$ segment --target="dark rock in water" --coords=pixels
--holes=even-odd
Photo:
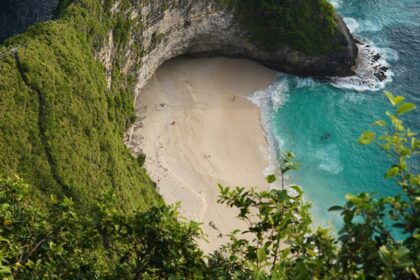
[[[355,44],[361,45],[365,44],[363,42],[356,38],[353,39],[353,40]]]
[[[381,55],[379,54],[377,54],[373,56],[372,59],[375,63],[376,62],[381,58]]]
[[[331,133],[327,132],[323,134],[320,138],[321,141],[324,142],[328,141],[331,137],[332,136]]]
[[[35,23],[47,20],[51,18],[53,13],[57,6],[59,0],[0,0],[0,42],[2,42],[6,39],[16,34],[24,32],[28,27]]]
[[[387,77],[385,73],[381,71],[379,72],[377,72],[374,74],[376,78],[380,81],[384,81]]]
[[[374,76],[380,81],[384,81],[387,77],[386,72],[387,72],[389,68],[385,66],[378,67],[377,72],[376,70]]]

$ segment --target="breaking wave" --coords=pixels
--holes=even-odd
[[[281,139],[276,138],[273,128],[273,112],[276,111],[284,105],[287,101],[288,96],[287,93],[289,89],[288,81],[279,74],[274,83],[270,85],[267,89],[255,92],[249,99],[252,102],[259,107],[261,111],[260,116],[263,129],[265,133],[268,146],[267,157],[269,165],[264,171],[264,175],[267,176],[273,174],[278,174],[278,169],[277,165],[279,154],[279,142]]]
[[[391,59],[398,60],[398,55],[395,51],[388,49],[378,49],[373,43],[362,40],[357,40],[356,42],[359,52],[354,69],[355,75],[347,77],[332,77],[331,80],[332,85],[339,88],[350,89],[358,91],[378,91],[384,89],[386,84],[392,81],[393,74],[386,59],[386,55]]]

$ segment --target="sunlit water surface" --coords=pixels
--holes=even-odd
[[[357,139],[364,130],[371,129],[371,123],[375,120],[385,118],[384,111],[391,109],[382,92],[384,88],[405,96],[407,100],[420,106],[420,18],[420,1],[408,0],[403,1],[393,0],[336,0],[331,2],[343,17],[355,37],[364,43],[360,47],[363,62],[358,69],[358,77],[335,79],[328,83],[279,74],[275,82],[267,90],[255,93],[253,100],[261,107],[263,119],[268,134],[273,157],[279,151],[293,151],[300,166],[299,170],[291,174],[289,182],[302,186],[305,192],[305,199],[313,203],[312,212],[317,224],[339,228],[341,219],[328,211],[330,206],[344,203],[346,193],[375,192],[378,196],[391,195],[399,191],[392,183],[385,180],[383,174],[391,162],[377,148],[358,145]],[[420,109],[408,116],[407,125],[418,131],[420,126]],[[380,67],[385,67],[387,77],[386,81],[379,81],[374,74]],[[371,60],[376,53],[382,55],[380,60]]]

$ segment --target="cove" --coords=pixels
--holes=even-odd
[[[361,78],[336,79],[331,82],[323,82],[283,74],[279,74],[275,82],[265,93],[271,100],[270,133],[276,140],[276,151],[293,151],[296,155],[296,160],[301,163],[299,170],[291,174],[289,182],[303,186],[306,195],[306,199],[312,203],[312,211],[315,223],[325,226],[339,227],[341,218],[327,211],[332,205],[341,205],[345,203],[345,195],[349,193],[372,192],[379,196],[393,195],[399,191],[392,181],[384,180],[384,173],[390,165],[389,159],[376,147],[360,146],[357,142],[359,135],[364,131],[372,128],[371,123],[378,119],[385,119],[385,110],[392,110],[381,90],[387,89],[404,96],[419,107],[419,95],[420,81],[417,76],[420,69],[420,23],[417,18],[420,11],[420,1],[371,1],[354,0],[350,1],[331,1],[337,10],[343,17],[356,39],[363,41],[369,52],[380,54],[382,61],[363,61],[361,69]],[[420,114],[418,110],[406,116],[406,125],[418,132],[420,124],[419,119]],[[368,73],[375,67],[386,67],[387,80],[380,81]],[[412,162],[414,168],[419,168],[419,162]]]

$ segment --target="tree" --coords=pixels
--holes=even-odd
[[[399,185],[402,194],[391,197],[375,198],[372,194],[362,193],[358,195],[348,195],[345,207],[334,206],[329,210],[333,211],[339,211],[343,217],[344,225],[339,234],[341,245],[338,263],[342,266],[342,270],[351,274],[362,273],[369,277],[376,277],[380,276],[386,279],[418,279],[420,263],[420,176],[410,167],[410,163],[419,159],[420,141],[416,138],[416,134],[409,129],[404,127],[402,116],[417,107],[411,103],[404,103],[404,96],[395,96],[390,92],[384,92],[395,109],[395,113],[386,112],[390,122],[379,120],[375,121],[374,125],[382,129],[382,134],[377,137],[375,132],[369,131],[362,134],[359,140],[359,144],[366,145],[376,143],[394,163],[386,172],[384,176]],[[396,232],[403,236],[403,240],[398,240],[394,237]]]
[[[201,231],[197,223],[191,222],[183,222],[178,217],[177,207],[162,204],[144,212],[135,212],[129,215],[119,209],[114,192],[104,193],[91,213],[81,213],[75,209],[73,201],[68,198],[58,199],[52,196],[45,210],[28,201],[29,186],[20,179],[14,179],[0,179],[0,262],[0,279],[154,279],[183,278],[192,279],[202,275],[205,266],[202,251],[197,247],[195,239],[201,237]]]

